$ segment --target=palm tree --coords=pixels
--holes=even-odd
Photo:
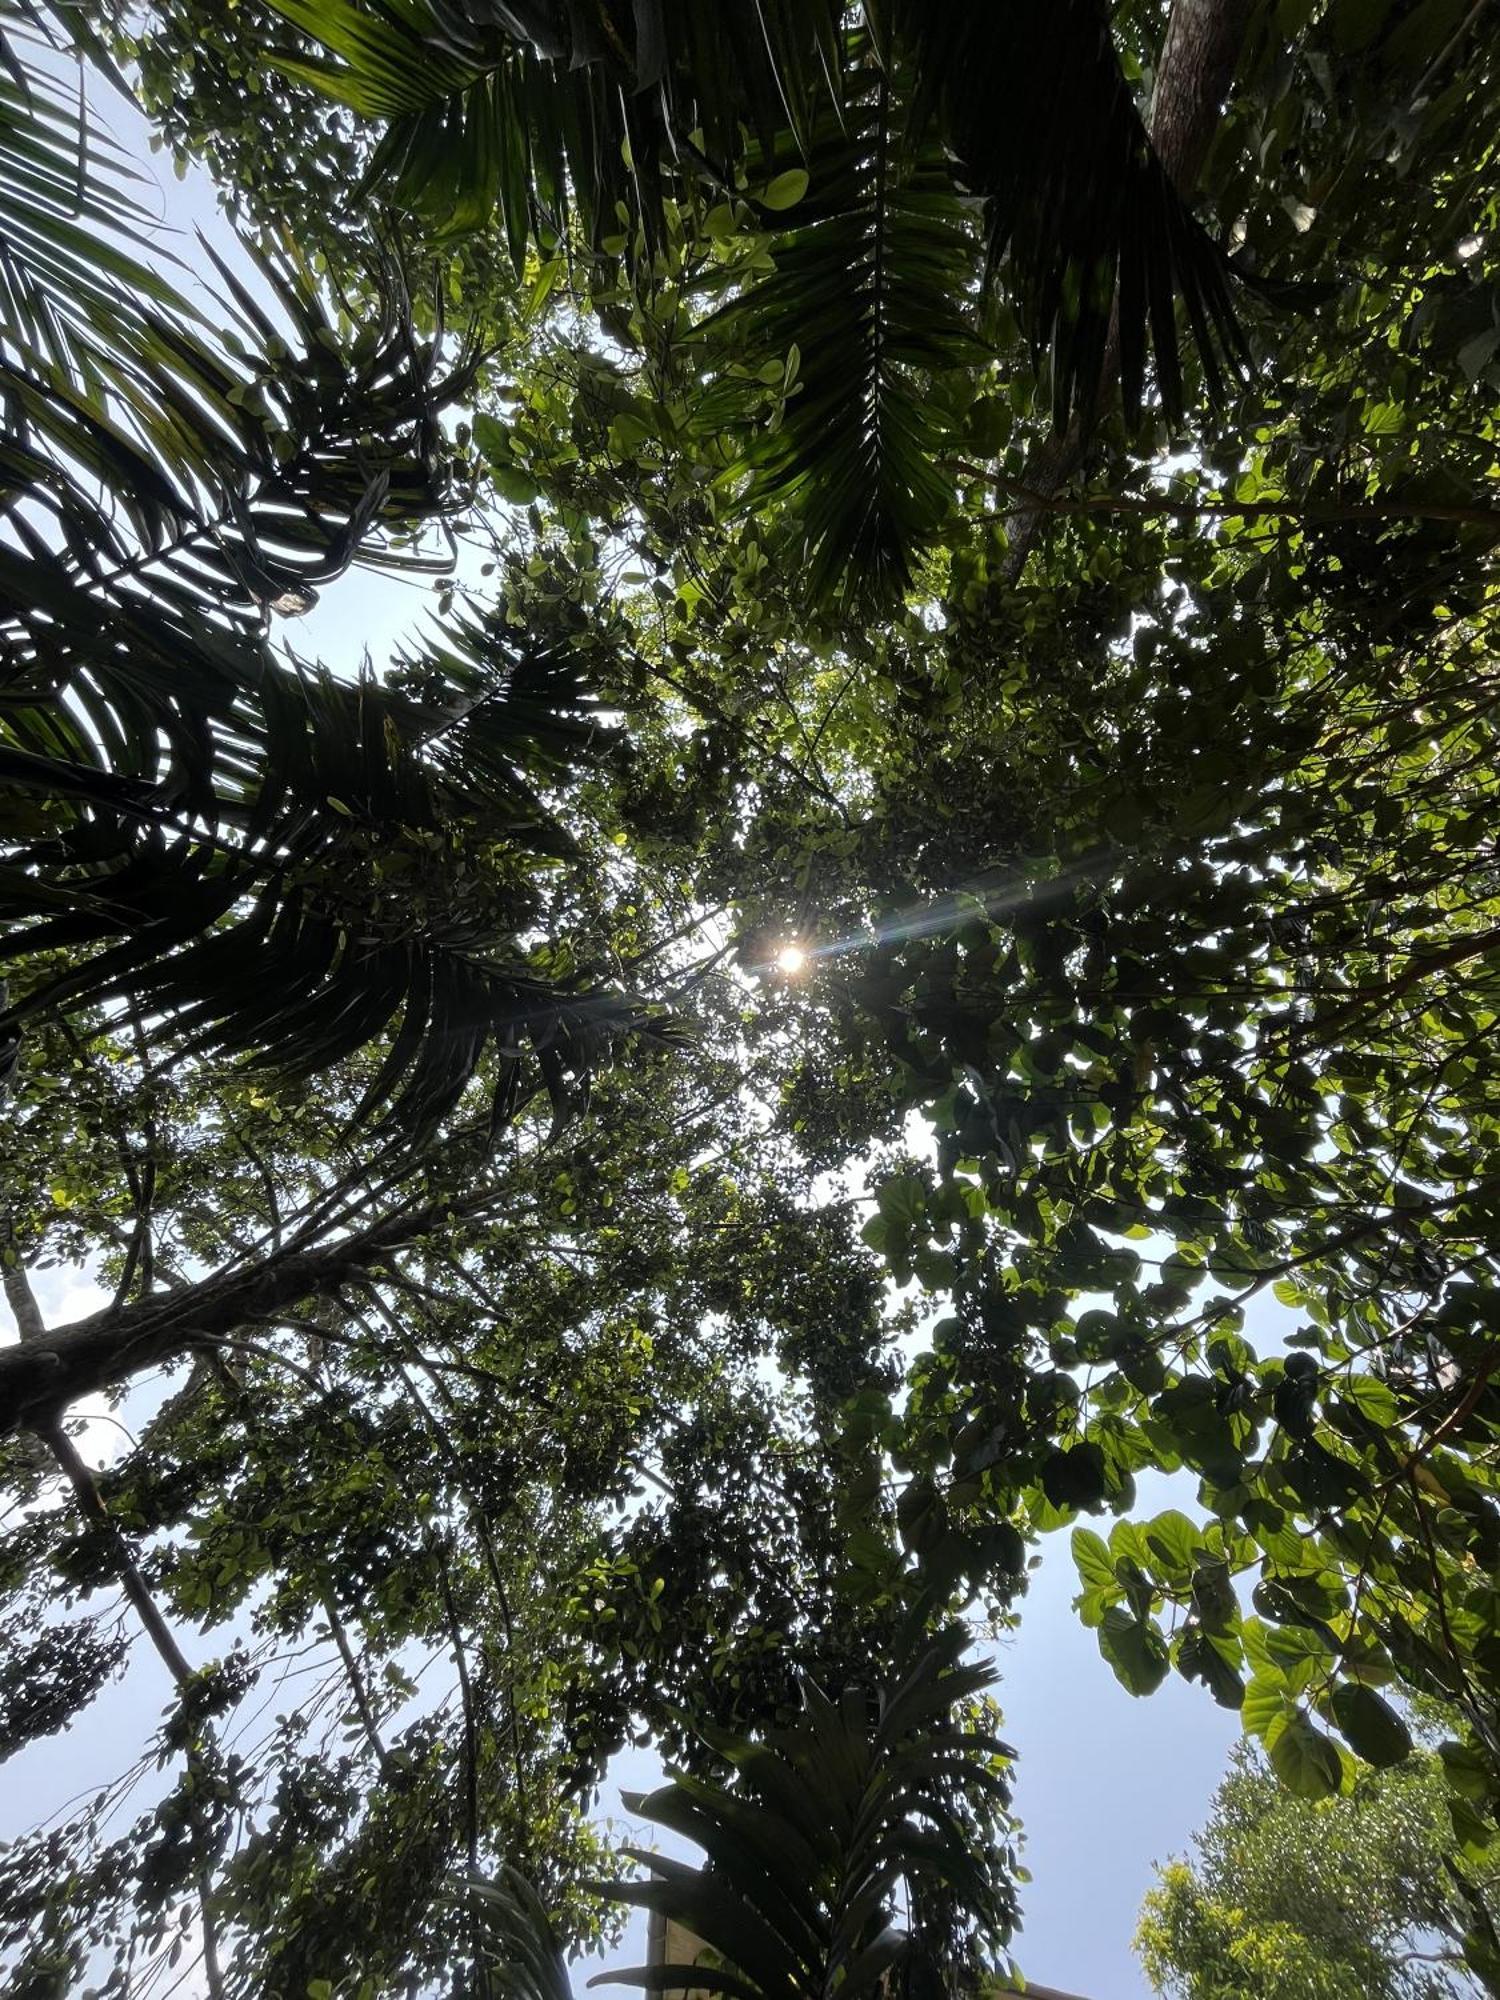
[[[8,1009],[0,990],[0,1046],[39,1007],[131,997],[180,1032],[305,1074],[339,1060],[400,1023],[366,1097],[420,1131],[447,1114],[491,1048],[497,1122],[515,1107],[528,1047],[559,1112],[601,1038],[634,1016],[631,1004],[537,976],[521,938],[538,917],[527,871],[570,845],[541,791],[606,752],[609,741],[573,657],[557,641],[519,641],[494,618],[464,614],[390,677],[349,683],[288,658],[269,639],[271,617],[303,608],[352,562],[411,562],[402,545],[463,501],[448,479],[439,415],[470,383],[475,357],[437,331],[420,339],[398,265],[383,268],[356,335],[290,252],[262,263],[259,295],[219,264],[224,330],[213,330],[146,236],[128,162],[90,127],[68,60],[96,87],[114,87],[106,55],[88,38],[64,53],[75,10],[50,18],[19,0],[0,9],[0,813],[0,962],[26,962]]]
[[[667,209],[762,237],[770,272],[733,268],[734,295],[700,327],[700,362],[710,391],[747,352],[800,356],[801,384],[780,427],[750,434],[730,471],[747,506],[785,501],[799,514],[814,595],[898,588],[947,511],[956,423],[942,388],[985,356],[985,309],[1003,292],[1019,310],[1039,361],[1048,353],[1055,421],[1093,414],[1107,373],[1119,376],[1128,415],[1140,409],[1151,353],[1156,391],[1169,416],[1185,401],[1175,309],[1181,304],[1210,389],[1243,357],[1225,258],[1194,219],[1151,145],[1111,40],[1107,0],[864,0],[608,0],[590,8],[533,0],[272,0],[277,12],[318,46],[274,52],[277,65],[382,127],[364,185],[442,232],[498,224],[520,268],[529,243],[555,253],[572,225],[614,289],[620,264],[648,273]],[[711,394],[699,404],[709,423],[726,416]]]
[[[626,1795],[626,1807],[692,1841],[707,1857],[699,1869],[641,1848],[624,1850],[649,1872],[644,1879],[604,1886],[606,1895],[648,1910],[673,1933],[694,1939],[693,1963],[656,1957],[649,1965],[598,1975],[590,1984],[630,1984],[657,1994],[691,1990],[732,2000],[857,2000],[874,1992],[939,1993],[960,1964],[977,1974],[1005,1950],[1015,1920],[1007,1746],[992,1733],[991,1670],[963,1660],[966,1632],[952,1627],[926,1639],[908,1632],[880,1689],[849,1687],[835,1700],[806,1683],[799,1717],[753,1741],[715,1732],[708,1741],[734,1775],[729,1785],[681,1771],[650,1796]],[[474,1888],[495,1987],[513,2000],[563,2000],[570,1986],[536,1892],[512,1869]]]

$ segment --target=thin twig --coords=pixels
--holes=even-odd
[[[1059,515],[1117,515],[1140,518],[1284,520],[1291,523],[1380,522],[1424,520],[1491,526],[1500,536],[1500,508],[1480,505],[1409,500],[1346,502],[1299,501],[1293,498],[1247,501],[1219,498],[1192,500],[1165,495],[1144,497],[1110,494],[1050,495],[1030,487],[1021,480],[963,460],[953,460],[947,467],[963,476],[997,488],[1032,510]]]

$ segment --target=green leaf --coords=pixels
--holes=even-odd
[[[1345,1682],[1334,1690],[1331,1700],[1334,1721],[1356,1754],[1367,1763],[1382,1768],[1400,1763],[1412,1753],[1413,1743],[1407,1724],[1394,1708],[1372,1689],[1357,1683]]]
[[[1399,403],[1388,401],[1366,406],[1363,418],[1363,427],[1367,434],[1378,436],[1398,434],[1406,424],[1406,412]]]
[[[1057,1508],[1095,1508],[1102,1505],[1107,1488],[1103,1453],[1099,1446],[1091,1442],[1084,1442],[1072,1447],[1055,1451],[1044,1461],[1041,1471],[1042,1486],[1048,1500]]]
[[[1091,1529],[1080,1526],[1073,1530],[1070,1540],[1071,1551],[1080,1579],[1088,1589],[1118,1589],[1113,1559],[1103,1538]]]
[[[1332,1740],[1317,1728],[1305,1712],[1299,1709],[1270,1732],[1266,1741],[1271,1763],[1282,1783],[1297,1797],[1315,1801],[1330,1797],[1339,1789],[1342,1778],[1342,1767],[1337,1747]]]
[[[1482,1801],[1490,1796],[1492,1782],[1489,1768],[1482,1754],[1470,1745],[1450,1740],[1438,1745],[1438,1753],[1449,1787],[1469,1800]]]
[[[1176,1662],[1179,1671],[1185,1678],[1203,1681],[1219,1706],[1239,1711],[1244,1703],[1245,1685],[1234,1665],[1223,1655],[1210,1634],[1198,1631],[1185,1634],[1178,1647]]]
[[[1100,1650],[1120,1681],[1131,1694],[1139,1697],[1151,1694],[1160,1686],[1170,1669],[1171,1662],[1167,1644],[1153,1623],[1140,1621],[1117,1605],[1106,1611],[1099,1627],[1098,1640]]]
[[[795,168],[784,171],[769,182],[760,196],[762,206],[777,213],[795,207],[804,197],[809,185],[809,174],[805,169]]]
[[[1500,327],[1492,327],[1482,331],[1458,347],[1457,358],[1460,366],[1471,383],[1475,383],[1500,349]]]
[[[511,466],[515,463],[510,429],[489,413],[479,412],[472,419],[472,433],[475,446],[491,467]]]
[[[876,1193],[876,1203],[879,1214],[889,1222],[913,1230],[927,1221],[927,1190],[923,1182],[914,1175],[896,1175],[882,1182]]]
[[[970,1573],[974,1565],[975,1552],[969,1538],[957,1530],[950,1529],[942,1533],[931,1547],[919,1556],[918,1563],[924,1582],[939,1602],[946,1602],[962,1577]]]
[[[1245,1689],[1241,1710],[1243,1724],[1247,1733],[1264,1741],[1275,1726],[1289,1711],[1291,1705],[1285,1678],[1275,1671],[1262,1669],[1254,1674]]]
[[[1172,1583],[1187,1582],[1202,1551],[1202,1538],[1198,1527],[1179,1510],[1168,1510],[1147,1523],[1145,1528],[1146,1544],[1159,1574]]]
[[[491,480],[496,491],[502,499],[515,506],[527,506],[537,499],[540,489],[535,480],[517,466],[493,465],[490,469]]]
[[[1350,1378],[1342,1387],[1342,1395],[1354,1404],[1367,1421],[1387,1430],[1396,1424],[1398,1417],[1398,1403],[1395,1395],[1387,1383],[1369,1375],[1358,1375]]]
[[[1228,1564],[1222,1560],[1212,1560],[1199,1565],[1193,1573],[1191,1591],[1194,1610],[1200,1622],[1208,1633],[1221,1633],[1228,1631],[1239,1618],[1239,1604]]]
[[[845,1542],[845,1552],[850,1563],[857,1569],[877,1575],[885,1575],[891,1568],[895,1558],[884,1536],[878,1530],[862,1526],[851,1533]]]

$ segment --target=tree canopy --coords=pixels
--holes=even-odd
[[[1063,5],[484,5],[471,0],[157,0],[0,13],[0,384],[0,889],[8,979],[0,1253],[18,1339],[0,1349],[1,1582],[12,1646],[0,1676],[0,1752],[36,1760],[147,1639],[173,1686],[160,1735],[97,1793],[0,1854],[0,1942],[26,1995],[166,1990],[185,1954],[213,1994],[556,1993],[558,1954],[609,1929],[614,1855],[593,1806],[622,1745],[652,1743],[680,1775],[652,1808],[710,1858],[627,1894],[693,1916],[741,2000],[873,1982],[896,1961],[912,1988],[1004,1963],[1016,1910],[1007,1762],[963,1628],[1021,1619],[1029,1557],[1066,1529],[1102,1668],[1144,1697],[1175,1671],[1239,1714],[1290,1794],[1340,1810],[1411,1749],[1396,1689],[1445,1702],[1453,1893],[1486,1871],[1500,1809],[1500,1560],[1495,555],[1500,542],[1500,72],[1488,10],[1452,0],[1072,0]],[[170,147],[213,168],[246,242],[209,303],[163,258],[94,104],[135,87]],[[291,618],[371,565],[433,575],[431,615],[352,679],[300,658]],[[56,1270],[89,1272],[108,1302],[69,1324],[43,1310]],[[1474,1977],[1500,1992],[1500,1943],[1476,1917],[1462,1941]],[[777,1866],[806,1848],[805,1898],[778,1920]],[[1179,1475],[1171,1510],[1136,1506],[1142,1471]],[[1284,1336],[1251,1336],[1245,1309],[1269,1296]],[[128,1431],[102,1464],[94,1426],[111,1410]]]
[[[1346,1796],[1314,1804],[1288,1793],[1256,1751],[1238,1745],[1205,1827],[1197,1837],[1198,1862],[1174,1861],[1161,1870],[1143,1909],[1136,1947],[1157,1990],[1203,2000],[1219,1996],[1280,1995],[1293,2000],[1444,2000],[1479,1990],[1463,1965],[1462,1940],[1476,1926],[1493,1926],[1496,1887],[1493,1863],[1460,1890],[1446,1865],[1452,1842],[1448,1801],[1453,1797],[1440,1756],[1427,1746],[1394,1767],[1364,1770]]]

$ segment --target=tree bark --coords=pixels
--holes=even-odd
[[[50,1419],[32,1421],[24,1427],[36,1432],[35,1442],[49,1452],[72,1490],[79,1515],[107,1551],[115,1576],[178,1690],[186,1689],[193,1670],[156,1602],[127,1541],[105,1506],[94,1474],[62,1426],[62,1408],[55,1408]],[[52,1347],[58,1336],[48,1332],[25,1267],[19,1262],[12,1216],[0,1211],[0,1251],[3,1255],[3,1287],[20,1335],[19,1345],[0,1352],[0,1369],[11,1363],[12,1371],[24,1375],[26,1362],[43,1358],[43,1379],[54,1380],[59,1367]],[[225,2000],[211,1873],[206,1862],[197,1872],[203,1947],[204,1980],[210,2000]],[[205,1773],[205,1745],[212,1750],[212,1732],[205,1729],[203,1739],[189,1743],[187,1754],[190,1777]],[[112,1309],[98,1318],[117,1317]]]
[[[58,1465],[71,1486],[80,1515],[108,1549],[117,1578],[174,1683],[181,1689],[190,1679],[193,1671],[154,1599],[125,1538],[103,1504],[92,1472],[69,1437],[59,1428],[55,1428],[47,1441]]]
[[[145,1581],[130,1545],[105,1507],[94,1474],[59,1423],[48,1432],[44,1440],[72,1489],[80,1515],[106,1548],[120,1585],[137,1614],[150,1641],[179,1691],[185,1690],[193,1671]],[[218,1929],[213,1902],[213,1881],[206,1862],[197,1873],[205,1984],[211,2000],[224,2000]],[[188,1773],[195,1779],[207,1774],[207,1756],[213,1753],[212,1730],[205,1726],[201,1738],[187,1744]]]
[[[1152,103],[1149,128],[1154,147],[1179,191],[1187,196],[1195,190],[1238,65],[1251,14],[1250,0],[1174,0],[1162,51]]]
[[[73,1403],[233,1333],[239,1327],[270,1318],[308,1298],[332,1296],[349,1279],[365,1272],[385,1254],[421,1238],[447,1214],[447,1205],[397,1213],[361,1233],[316,1250],[283,1253],[246,1269],[185,1286],[167,1297],[140,1300],[28,1338],[0,1350],[0,1439],[22,1432],[50,1433]]]
[[[1251,0],[1173,0],[1152,98],[1148,127],[1153,145],[1179,192],[1187,199],[1194,192],[1239,61],[1251,14]],[[1076,416],[1065,434],[1051,433],[1030,452],[1020,483],[1037,496],[1052,497],[1081,465],[1087,443]],[[1009,544],[1001,571],[1007,582],[1017,582],[1048,509],[1023,503],[1005,518]],[[1112,324],[1101,374],[1106,383],[1118,365],[1118,330]]]

